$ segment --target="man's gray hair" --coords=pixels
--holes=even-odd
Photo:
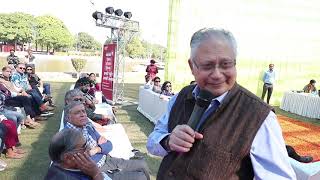
[[[67,102],[71,102],[73,97],[78,96],[83,96],[83,93],[80,89],[76,88],[77,89],[73,89],[66,92],[65,97],[65,104],[66,106]]]
[[[75,129],[64,129],[59,132],[55,134],[51,140],[49,147],[49,155],[52,161],[57,163],[61,163],[63,159],[63,155],[66,153],[71,151],[75,149],[80,140],[84,138],[81,132]]]
[[[83,105],[83,103],[78,101],[71,101],[69,104],[64,107],[64,124],[69,121],[69,116],[71,109],[72,109],[76,106],[81,105]]]
[[[234,51],[235,57],[237,56],[237,44],[235,39],[231,32],[228,31],[223,29],[211,28],[204,28],[199,30],[193,34],[190,42],[190,46],[191,50],[190,55],[190,59],[193,60],[195,56],[196,51],[199,46],[202,42],[211,38],[211,39],[216,40],[220,40],[228,43]]]

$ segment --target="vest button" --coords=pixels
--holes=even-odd
[[[168,175],[171,176],[173,176],[174,173],[171,171],[169,171]]]

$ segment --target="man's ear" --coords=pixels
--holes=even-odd
[[[188,63],[191,71],[194,76],[194,69],[193,64],[191,59],[188,59]]]

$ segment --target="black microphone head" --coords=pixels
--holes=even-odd
[[[197,97],[196,104],[201,107],[205,107],[207,108],[211,102],[214,96],[213,95],[211,92],[204,89],[200,89],[200,91]]]

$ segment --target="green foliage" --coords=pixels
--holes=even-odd
[[[85,66],[87,61],[86,59],[76,58],[72,58],[71,61],[74,68],[79,74]]]
[[[49,48],[59,49],[63,48],[67,48],[72,46],[74,40],[71,34],[67,28],[62,21],[54,17],[47,15],[46,16],[42,16],[36,17],[37,27],[37,33],[36,42],[43,45],[47,46]]]
[[[79,32],[77,35],[75,45],[78,48],[88,50],[101,50],[101,43],[100,43],[93,38],[92,36],[87,33],[83,32]]]
[[[15,12],[17,13],[4,14],[4,13],[0,14],[0,41],[6,42],[17,43],[25,43],[30,42],[33,40],[35,33],[35,27],[34,18],[32,15],[19,12]]]
[[[130,57],[135,58],[140,58],[145,56],[145,49],[142,44],[141,40],[136,36],[131,40],[131,42],[127,44],[126,49],[127,52]]]

